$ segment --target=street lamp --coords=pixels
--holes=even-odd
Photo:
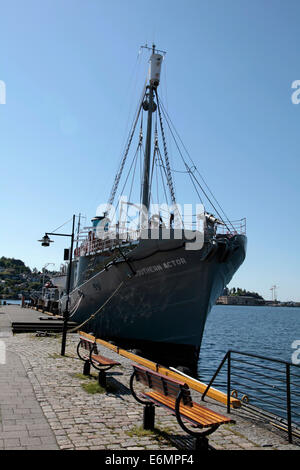
[[[69,299],[71,279],[72,269],[72,259],[73,249],[74,237],[75,219],[75,215],[73,215],[72,232],[71,234],[65,234],[55,233],[46,232],[44,236],[40,241],[42,246],[47,247],[53,242],[49,237],[49,235],[53,236],[57,236],[70,237],[71,239],[71,244],[69,256],[69,261],[67,277],[67,281],[66,292],[67,298],[65,311],[63,312],[63,316],[64,320],[63,325],[62,339],[61,354],[63,357],[65,354],[65,350],[66,342],[67,330],[69,315]]]
[[[37,241],[41,242],[42,246],[46,247],[50,246],[50,243],[54,242],[49,238],[48,234],[45,234],[43,238],[40,240]]]

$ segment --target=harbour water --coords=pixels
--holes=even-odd
[[[291,346],[296,340],[300,341],[300,308],[281,307],[214,306],[207,321],[203,338],[198,367],[198,373],[201,381],[208,383],[226,353],[229,349],[282,360],[289,362],[293,362],[292,356],[296,349]],[[240,356],[240,360],[258,363],[258,367],[243,363],[232,362],[232,389],[240,390],[250,398],[248,402],[261,407],[264,401],[264,408],[285,418],[286,394],[285,383],[280,380],[285,378],[285,366],[264,361],[255,360]],[[291,368],[291,377],[292,409],[294,413],[294,421],[300,426],[300,366]],[[225,365],[213,386],[226,391],[227,378]],[[248,373],[249,369],[257,371],[258,375]],[[252,383],[249,379],[250,376],[255,379]],[[276,369],[276,371],[267,369],[267,367]],[[270,390],[271,396],[267,396]],[[261,384],[266,383],[268,387]]]
[[[0,304],[1,302],[2,306],[5,301],[7,305],[8,304],[19,305],[21,304],[21,300],[17,299],[19,300],[9,299],[0,299]]]

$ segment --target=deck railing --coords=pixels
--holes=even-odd
[[[226,220],[226,225],[218,225],[217,230],[217,234],[230,235],[235,235],[237,234],[242,235],[246,235],[246,218],[241,218],[243,219],[227,222]]]
[[[103,237],[104,238],[97,238],[92,230],[85,232],[81,232],[81,235],[78,240],[82,242],[81,246],[75,249],[75,256],[86,254],[92,254],[101,251],[105,252],[106,251],[114,249],[115,247],[125,245],[129,243],[132,243],[138,240],[140,236],[140,232],[137,230],[116,231],[116,230],[107,231]],[[81,236],[84,235],[84,238]]]
[[[80,233],[75,241],[76,241],[79,246],[80,242],[82,244],[75,249],[75,256],[86,255],[101,251],[108,251],[118,246],[134,242],[140,239],[141,235],[141,231],[138,229],[121,229],[117,226],[110,226],[110,230],[102,232],[100,238],[96,236],[94,227],[85,227]],[[246,219],[245,218],[231,222],[226,222],[226,225],[216,225],[217,229],[217,235],[221,235],[232,236],[238,234],[246,234]],[[187,220],[183,230],[201,230],[194,216],[189,223]],[[205,232],[210,233],[209,229],[204,228]],[[163,226],[165,228],[171,228]]]

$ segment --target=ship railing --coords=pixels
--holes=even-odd
[[[135,242],[140,239],[141,233],[139,229],[121,229],[116,225],[114,226],[110,226],[109,230],[102,233],[100,238],[96,236],[95,232],[93,227],[85,227],[78,235],[76,241],[79,247],[75,249],[74,255],[76,256],[92,254],[98,252],[111,250],[118,246]],[[226,225],[216,224],[217,229],[216,233],[219,235],[233,236],[237,234],[246,234],[246,218],[242,218],[242,219],[230,222],[226,221]],[[184,230],[202,230],[198,223],[193,216],[190,221],[188,219],[184,224]],[[208,228],[203,229],[208,231]]]
[[[211,386],[216,383],[219,389],[227,390],[227,412],[230,413],[230,397],[239,398],[248,412],[267,421],[280,430],[286,432],[290,443],[294,440],[300,440],[300,364],[290,362],[239,351],[228,350],[209,382],[207,387],[202,396],[203,401]]]
[[[217,234],[224,235],[246,235],[246,218],[243,218],[238,220],[232,221],[224,221],[224,225],[218,224],[217,225]]]
[[[76,256],[93,254],[99,252],[106,252],[110,251],[119,246],[122,246],[134,243],[140,238],[140,230],[111,230],[103,233],[103,235],[101,238],[97,238],[92,230],[86,233],[87,235],[82,242],[81,246],[75,249],[74,254]]]
[[[246,235],[246,218],[231,221],[225,220],[220,221],[216,218],[212,217],[212,223],[215,219],[215,223],[209,224],[209,221],[204,222],[202,217],[195,214],[191,215],[185,215],[184,220],[181,222],[185,230],[200,231],[209,232],[212,230],[221,235],[233,236],[238,234],[241,235]]]

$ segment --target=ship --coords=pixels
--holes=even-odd
[[[245,259],[247,239],[245,219],[230,221],[206,184],[197,167],[191,159],[169,116],[168,112],[159,94],[159,88],[165,52],[153,47],[144,46],[150,56],[147,76],[127,140],[105,209],[91,220],[92,225],[78,230],[75,249],[73,253],[69,295],[64,294],[60,300],[60,311],[80,325],[80,329],[125,348],[137,351],[145,357],[165,365],[193,370],[198,360],[206,319],[217,299]],[[195,199],[201,209],[184,220],[176,194],[174,173],[184,173],[189,182],[188,188],[194,188],[196,193]],[[183,172],[171,167],[166,133],[173,138],[180,156]],[[135,184],[138,202],[133,202],[132,189]],[[127,183],[128,191],[124,198],[124,188]],[[119,183],[125,181],[122,190]],[[210,209],[203,204],[204,198]],[[132,216],[134,209],[138,217]],[[153,203],[156,192],[158,199]],[[165,196],[164,207],[161,201]]]

